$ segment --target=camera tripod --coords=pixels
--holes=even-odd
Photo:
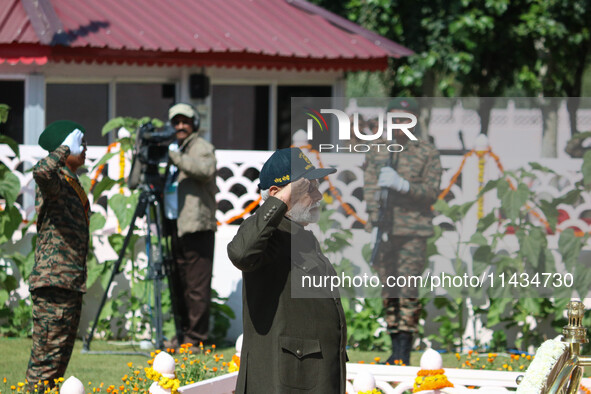
[[[109,290],[116,275],[122,272],[121,264],[123,260],[132,235],[136,219],[146,216],[146,249],[148,264],[148,273],[146,279],[153,281],[154,299],[154,311],[152,315],[152,333],[155,337],[155,348],[164,349],[162,305],[162,279],[168,276],[171,301],[177,335],[178,340],[182,341],[183,337],[176,295],[174,291],[175,286],[172,282],[174,277],[174,267],[167,243],[163,241],[163,214],[160,194],[156,192],[155,186],[144,184],[139,187],[141,190],[136,208],[117,260],[114,265],[110,278],[103,295],[90,332],[83,343],[83,353],[90,353],[90,342],[91,342],[108,295]],[[121,354],[121,352],[100,352],[91,353],[116,353]],[[155,234],[152,233],[152,226],[155,226]],[[156,243],[152,239],[152,235],[156,236]]]

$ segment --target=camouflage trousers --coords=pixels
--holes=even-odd
[[[72,353],[80,319],[83,293],[56,287],[43,287],[32,291],[33,313],[33,342],[26,377],[31,392],[35,392],[35,385],[38,384],[38,392],[43,392],[44,382],[50,387],[55,386],[54,379],[64,376]]]
[[[389,333],[396,333],[402,331],[417,332],[417,328],[422,306],[418,297],[418,288],[410,277],[417,277],[422,275],[426,262],[426,237],[390,236],[388,241],[381,243],[374,267],[380,278],[382,285],[382,294],[387,326]]]

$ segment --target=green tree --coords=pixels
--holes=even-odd
[[[533,97],[544,96],[541,100],[544,123],[543,156],[556,157],[557,121],[557,109],[561,101],[547,98],[560,97],[570,97],[567,104],[571,126],[571,135],[576,133],[576,112],[578,108],[582,87],[583,74],[588,65],[591,46],[591,38],[588,21],[591,16],[591,3],[586,0],[527,0],[527,10],[521,15],[522,22],[518,28],[520,35],[530,38],[530,45],[535,51],[535,56],[528,58],[518,72],[518,83],[528,95]]]

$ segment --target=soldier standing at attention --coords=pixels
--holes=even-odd
[[[75,122],[63,120],[50,124],[39,137],[39,145],[50,153],[33,167],[33,175],[36,185],[37,239],[35,253],[35,264],[29,279],[29,285],[33,306],[33,343],[26,376],[31,392],[44,390],[43,382],[48,380],[50,388],[55,385],[54,380],[64,375],[73,349],[80,319],[83,295],[86,291],[87,268],[86,263],[89,241],[89,202],[76,174],[77,169],[84,164],[86,156],[85,128]]]
[[[382,294],[388,331],[392,340],[392,354],[386,362],[393,365],[395,360],[401,360],[405,365],[409,365],[413,334],[417,332],[418,323],[422,306],[418,297],[418,289],[413,287],[399,288],[389,288],[385,279],[389,276],[421,276],[425,267],[427,239],[433,235],[432,215],[431,206],[438,197],[442,170],[438,150],[424,137],[412,142],[401,130],[395,129],[394,134],[397,143],[404,147],[403,151],[396,153],[386,151],[372,152],[366,155],[364,175],[364,197],[369,215],[366,230],[371,231],[378,221],[380,208],[379,193],[382,187],[390,188],[388,208],[392,218],[392,222],[388,232],[381,242],[374,265],[384,285]],[[411,113],[418,117],[418,105],[414,99],[395,98],[388,103],[387,112],[404,112]],[[392,166],[387,166],[388,155],[392,155]],[[411,119],[393,118],[397,122],[407,122]],[[417,135],[416,131],[409,130]]]

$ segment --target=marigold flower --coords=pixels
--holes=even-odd
[[[119,390],[124,390],[125,387],[122,385],[120,385],[119,388]]]
[[[11,390],[16,390],[16,386],[14,385],[12,385],[10,386]]]
[[[374,360],[377,364],[381,359],[380,357],[375,357]]]
[[[7,383],[7,379],[5,376],[3,379],[3,383],[6,384]]]
[[[213,372],[217,372],[218,368],[217,367],[213,367],[212,371],[213,369]]]
[[[126,364],[128,365],[127,366],[131,368],[133,365],[133,364],[134,363],[130,362]]]

